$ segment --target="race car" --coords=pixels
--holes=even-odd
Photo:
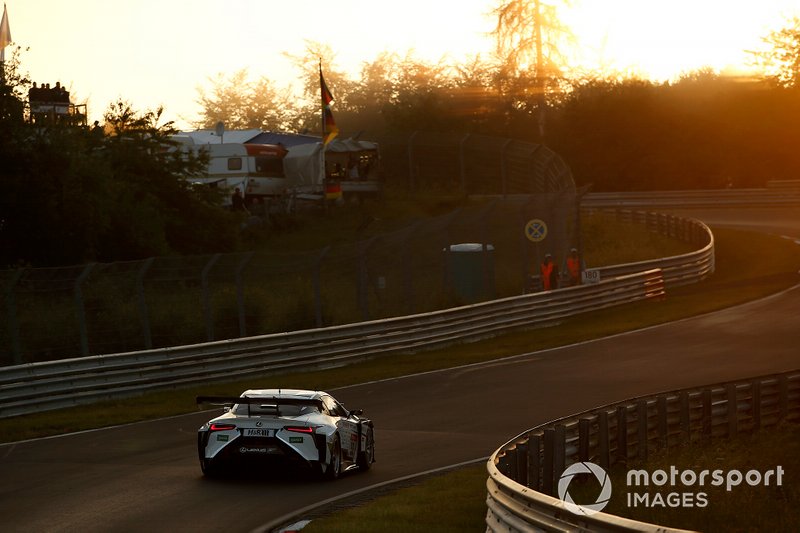
[[[322,478],[335,479],[343,472],[357,468],[367,471],[375,460],[374,430],[372,421],[364,417],[361,410],[348,411],[330,395],[321,391],[277,389],[245,390],[239,397],[210,396],[197,396],[197,403],[227,406],[226,412],[208,422],[199,428],[197,440],[200,464],[203,474],[208,477],[222,473],[226,467],[244,464],[263,464],[268,465],[297,464],[309,467]]]

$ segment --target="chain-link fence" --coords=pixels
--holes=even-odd
[[[522,293],[531,289],[532,266],[538,265],[545,252],[551,253],[562,266],[569,248],[578,245],[577,196],[566,190],[556,193],[510,197],[467,206],[446,215],[418,222],[398,231],[350,244],[305,252],[281,253],[261,251],[244,253],[152,258],[140,261],[82,265],[74,267],[9,270],[0,272],[6,316],[0,325],[0,363],[5,365],[185,344],[318,327],[423,312]],[[538,242],[528,239],[523,228],[533,219],[546,223],[546,237]],[[471,247],[453,247],[465,243],[479,243]]]
[[[386,182],[413,190],[430,190],[466,194],[540,194],[567,190],[574,191],[575,185],[571,171],[558,154],[543,145],[508,139],[475,134],[444,134],[418,131],[410,134],[399,134],[375,138],[380,147],[383,173]]]

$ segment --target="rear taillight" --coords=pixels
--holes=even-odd
[[[209,428],[209,431],[223,431],[232,430],[236,429],[236,426],[232,424],[228,424],[212,423]]]
[[[287,426],[283,428],[287,431],[293,432],[310,434],[314,431],[312,427]]]

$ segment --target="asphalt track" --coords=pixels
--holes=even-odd
[[[267,478],[247,476],[211,481],[201,478],[196,456],[195,437],[197,428],[210,417],[206,412],[101,430],[0,446],[0,531],[62,531],[214,531],[245,532],[286,513],[342,493],[406,475],[488,455],[503,442],[533,425],[603,404],[650,393],[800,368],[800,287],[769,298],[700,317],[599,340],[482,364],[337,389],[334,394],[350,408],[363,408],[376,423],[377,462],[370,472],[347,475],[335,483],[322,483],[289,473]],[[694,215],[711,223],[757,229],[800,239],[800,209],[701,211]]]

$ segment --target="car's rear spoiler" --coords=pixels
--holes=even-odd
[[[313,406],[319,409],[323,406],[320,399],[292,398],[258,397],[220,396],[196,396],[196,404],[207,404],[227,406],[231,406],[235,404],[262,405],[274,405],[278,406],[283,405]]]

